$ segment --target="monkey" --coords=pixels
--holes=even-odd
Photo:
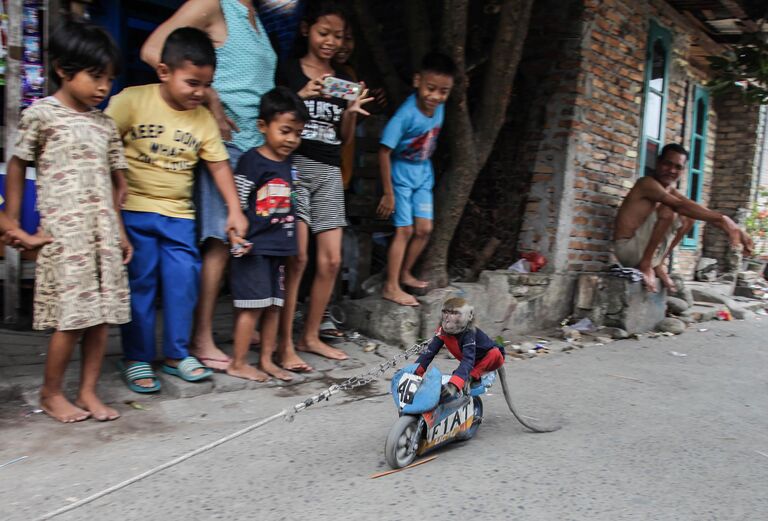
[[[436,355],[444,345],[460,364],[453,373],[448,383],[442,386],[441,394],[442,399],[455,399],[471,381],[479,380],[484,373],[496,370],[503,365],[505,356],[503,346],[498,345],[475,324],[474,307],[462,297],[454,297],[446,300],[442,306],[440,322],[424,353],[420,355],[416,362],[418,366],[415,372],[418,376],[422,376]]]

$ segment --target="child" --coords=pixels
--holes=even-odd
[[[317,246],[317,269],[310,295],[310,301],[302,336],[296,349],[339,360],[348,358],[345,353],[322,342],[319,336],[321,321],[332,291],[341,260],[342,227],[346,225],[343,189],[340,168],[340,146],[352,138],[358,114],[369,115],[360,107],[371,100],[365,90],[358,99],[349,103],[345,100],[322,95],[323,78],[334,76],[349,80],[346,76],[333,69],[331,61],[343,39],[346,19],[341,6],[331,1],[321,0],[307,3],[300,28],[301,44],[306,43],[305,54],[299,59],[280,65],[278,73],[279,82],[297,93],[304,101],[310,116],[302,134],[302,142],[293,158],[293,164],[299,173],[296,182],[296,203],[298,254],[288,262],[285,305],[282,312],[281,331],[282,365],[285,369],[307,371],[312,369],[296,355],[292,339],[293,321],[301,278],[306,266],[309,232],[315,235]]]
[[[234,354],[227,373],[233,376],[260,381],[266,381],[269,375],[284,381],[293,380],[291,373],[280,368],[272,359],[275,350],[280,309],[284,299],[284,270],[286,257],[296,254],[295,218],[291,202],[292,167],[288,158],[299,145],[304,124],[310,118],[303,103],[289,88],[279,87],[262,96],[258,126],[265,138],[265,144],[246,152],[239,161],[235,173],[235,179],[241,204],[250,223],[247,236],[240,238],[230,231],[230,241],[236,250],[242,248],[231,261],[231,289],[235,307],[239,309],[236,320],[234,336]],[[250,365],[247,359],[254,326],[261,316],[261,337],[260,370]]]
[[[199,29],[188,27],[174,30],[166,40],[157,69],[161,83],[128,88],[112,98],[107,113],[114,118],[125,146],[129,170],[126,176],[128,189],[123,209],[123,218],[128,235],[137,252],[128,267],[130,285],[132,321],[122,328],[124,359],[123,376],[129,388],[140,393],[158,391],[160,384],[150,365],[155,356],[155,300],[159,282],[162,287],[164,331],[163,341],[164,363],[160,370],[191,382],[210,377],[212,372],[189,354],[188,347],[193,315],[199,288],[200,260],[196,242],[195,212],[191,200],[195,166],[199,160],[205,161],[228,207],[227,230],[233,229],[243,236],[247,230],[247,221],[240,209],[227,154],[214,118],[202,104],[205,91],[212,82],[215,66],[215,51],[209,36]]]
[[[7,170],[7,210],[12,219],[17,219],[23,193],[24,173],[28,162],[37,161],[37,202],[41,217],[41,227],[54,241],[42,248],[37,259],[34,305],[34,329],[56,329],[50,339],[43,383],[40,393],[40,406],[49,416],[66,423],[81,421],[91,416],[100,421],[115,420],[120,414],[97,398],[96,388],[107,343],[108,324],[122,324],[130,320],[129,295],[124,264],[131,260],[131,246],[126,240],[117,211],[118,191],[126,165],[119,136],[112,120],[95,108],[109,93],[119,62],[119,50],[105,31],[89,24],[70,21],[62,24],[54,33],[50,42],[51,80],[57,87],[55,94],[36,102],[23,112],[19,126],[19,137]],[[73,404],[63,394],[64,374],[75,345],[82,337],[82,366],[79,391]]]
[[[429,53],[423,59],[421,69],[414,77],[415,92],[400,107],[384,129],[380,142],[379,159],[383,190],[383,194],[376,213],[382,218],[392,217],[396,231],[388,253],[387,278],[382,290],[382,297],[401,305],[418,306],[416,298],[405,292],[401,286],[423,289],[429,284],[418,279],[412,273],[413,266],[428,242],[432,228],[433,212],[432,189],[434,182],[434,174],[430,158],[435,148],[444,117],[444,105],[454,85],[455,65],[449,57],[439,53]]]
[[[484,373],[496,370],[504,364],[504,348],[497,345],[482,331],[474,325],[474,308],[462,298],[455,297],[447,300],[442,307],[441,323],[426,350],[417,360],[419,366],[415,372],[418,376],[422,376],[441,347],[445,346],[460,363],[452,375],[448,383],[443,385],[443,397],[455,397],[470,379],[479,380]]]

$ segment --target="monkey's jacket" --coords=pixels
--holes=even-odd
[[[504,362],[504,352],[503,347],[496,344],[490,337],[477,327],[470,327],[460,334],[454,335],[443,332],[442,327],[438,327],[425,352],[420,355],[416,362],[419,366],[415,372],[418,376],[422,376],[440,349],[445,346],[454,357],[460,362],[449,381],[459,389],[463,389],[466,382],[470,377],[479,379],[484,373],[495,370],[502,366]]]

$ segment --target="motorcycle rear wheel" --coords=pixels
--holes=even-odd
[[[417,443],[414,443],[414,436],[420,435],[415,431],[418,429],[419,421],[418,417],[408,415],[404,415],[397,420],[390,430],[385,443],[385,458],[388,464],[394,469],[402,468],[409,465],[415,460],[417,451]]]

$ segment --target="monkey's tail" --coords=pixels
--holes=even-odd
[[[552,432],[560,429],[562,425],[558,423],[548,426],[541,425],[535,418],[527,417],[517,412],[511,398],[511,393],[509,389],[506,377],[506,372],[504,366],[501,366],[497,371],[501,384],[505,400],[511,412],[518,421],[526,428],[536,433],[541,433]]]

